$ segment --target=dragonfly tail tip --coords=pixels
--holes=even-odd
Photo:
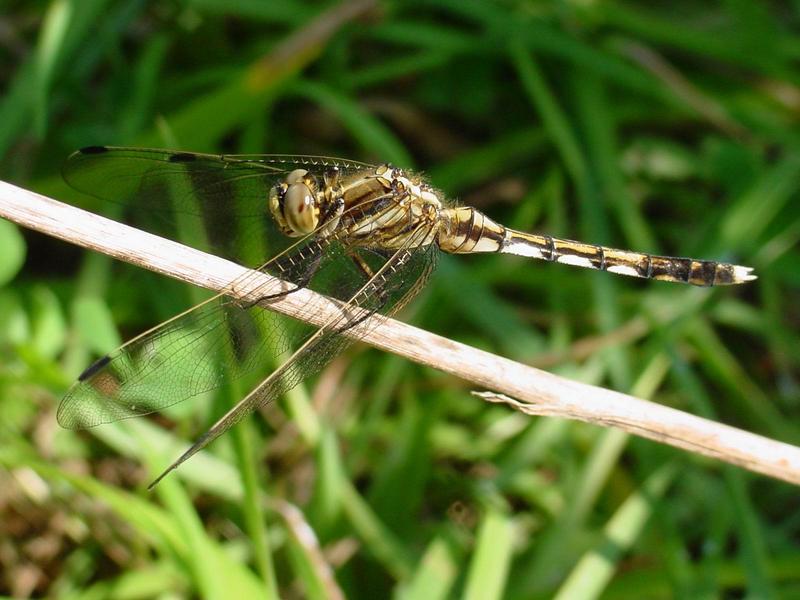
[[[743,283],[751,281],[758,279],[757,275],[753,274],[753,268],[736,265],[733,268],[733,279],[732,283]]]

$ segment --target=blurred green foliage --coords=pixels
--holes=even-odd
[[[800,139],[800,2],[468,0],[338,3],[244,0],[4,2],[0,23],[0,177],[100,212],[110,208],[71,191],[59,179],[60,162],[75,148],[92,144],[143,145],[206,151],[322,154],[420,168],[448,195],[512,226],[638,250],[730,260],[755,267],[761,279],[747,287],[705,290],[638,281],[505,257],[445,257],[428,289],[404,316],[425,328],[564,375],[635,394],[789,442],[800,442],[799,339]],[[526,417],[471,397],[462,382],[375,351],[355,347],[264,415],[250,419],[148,493],[143,485],[210,420],[208,407],[190,403],[169,418],[110,425],[79,435],[57,429],[54,409],[69,383],[94,356],[192,304],[192,290],[0,222],[0,594],[68,598],[283,597],[516,598],[799,597],[800,593],[800,497],[793,487],[620,433],[576,423]]]

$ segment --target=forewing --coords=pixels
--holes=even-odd
[[[278,232],[268,210],[268,198],[271,187],[296,168],[322,171],[336,167],[343,174],[368,168],[365,164],[339,159],[309,156],[262,155],[217,155],[150,149],[99,146],[86,148],[72,154],[64,165],[63,176],[70,185],[77,190],[119,206],[124,218],[140,228],[252,266],[263,262],[264,254],[254,258],[246,246],[250,243],[272,256],[289,246],[290,240]]]
[[[254,371],[267,372],[280,354],[300,344],[315,331],[311,325],[267,311],[261,307],[220,294],[138,336],[87,368],[67,393],[59,406],[58,421],[62,426],[72,429],[84,428],[154,412],[214,389]],[[313,270],[328,270],[344,246],[310,236],[266,263],[257,271],[249,271],[228,285],[233,290],[249,290],[253,298],[264,299],[279,298],[302,285]],[[254,288],[252,279],[259,277],[259,270],[279,278],[261,288]]]
[[[68,428],[83,428],[157,411],[251,373],[266,374],[282,353],[300,348],[317,333],[317,329],[305,323],[269,312],[258,306],[244,306],[239,301],[220,295],[132,340],[85,371],[63,399],[58,412],[59,423]],[[321,239],[312,235],[295,243],[289,250],[269,261],[259,269],[277,277],[284,282],[250,294],[265,301],[292,291],[286,283],[307,286],[322,294],[343,301],[343,316],[379,309],[393,310],[414,288],[414,284],[426,270],[423,258],[432,262],[432,249],[406,251],[407,258],[387,258],[387,254],[350,246],[346,231],[342,230],[335,235]],[[326,363],[338,347],[332,341],[321,345],[315,356],[306,356],[279,379],[282,383],[276,389],[286,389]],[[259,274],[252,271],[230,284],[231,289],[253,289],[249,279]],[[380,279],[367,285],[368,277],[353,259],[354,254],[374,273],[384,272]],[[368,290],[381,293],[369,298]],[[360,294],[348,304],[360,289]]]

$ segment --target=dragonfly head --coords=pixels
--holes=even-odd
[[[283,182],[277,184],[271,189],[269,201],[270,211],[284,234],[293,237],[298,237],[311,233],[318,227],[320,218],[320,209],[317,191],[318,186],[313,176],[305,169],[295,169],[287,175]]]

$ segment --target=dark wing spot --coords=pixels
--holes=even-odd
[[[79,375],[78,380],[80,381],[84,381],[88,379],[100,370],[106,365],[110,362],[110,358],[107,354],[96,361],[87,368]]]
[[[179,163],[188,162],[192,162],[197,159],[197,155],[193,153],[187,152],[179,152],[169,156],[169,162],[175,162]]]
[[[96,154],[102,154],[108,152],[109,148],[106,146],[94,145],[96,146],[88,146],[81,149],[78,151],[82,154],[87,154],[91,155]]]

